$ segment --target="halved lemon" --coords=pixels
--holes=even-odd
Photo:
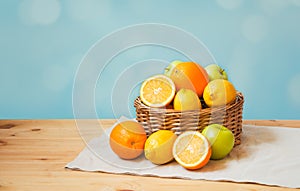
[[[145,80],[142,85],[140,89],[140,97],[142,102],[147,105],[153,107],[163,107],[168,105],[173,99],[175,95],[176,88],[174,82],[168,77],[164,75],[155,75]]]
[[[209,161],[211,154],[211,149],[210,145],[208,141],[200,132],[196,131],[187,131],[178,136],[173,146],[173,155],[175,160],[182,166],[187,169],[194,170],[198,169],[206,165]]]

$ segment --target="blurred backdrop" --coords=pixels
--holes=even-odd
[[[0,0],[0,119],[49,118],[73,118],[72,99],[72,89],[77,70],[83,57],[94,44],[106,35],[125,27],[136,24],[149,23],[160,23],[178,27],[194,35],[206,45],[218,63],[227,71],[229,78],[244,95],[246,99],[244,110],[244,119],[300,119],[300,0],[243,0],[181,1],[167,0],[163,1],[119,0]],[[135,47],[120,54],[113,59],[103,75],[101,81],[95,85],[95,110],[100,118],[114,118],[123,115],[134,118],[133,98],[138,94],[139,83],[130,89],[130,95],[124,94],[128,99],[128,104],[117,99],[111,99],[116,80],[124,70],[142,60],[155,59],[167,62],[182,58],[178,53],[159,46],[143,46]],[[131,70],[124,79],[129,81],[137,76],[135,72]],[[123,95],[121,86],[118,90],[118,96]],[[112,108],[113,104],[121,107]]]

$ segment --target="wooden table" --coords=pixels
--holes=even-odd
[[[265,186],[256,184],[242,183],[222,182],[198,180],[193,180],[173,179],[153,177],[144,177],[129,175],[119,175],[104,173],[83,172],[66,169],[64,167],[68,162],[72,161],[85,146],[85,143],[80,136],[76,124],[75,120],[0,120],[0,190],[74,190],[84,191],[89,190],[105,191],[122,190],[173,190],[223,190],[233,191],[252,190],[293,190],[285,188]],[[267,120],[255,121],[244,121],[245,124],[267,125],[282,126],[300,127],[300,121],[287,121]],[[88,133],[84,136],[97,136],[92,128],[97,120],[80,120],[80,123],[86,124]],[[102,127],[110,127],[116,120],[101,120]]]

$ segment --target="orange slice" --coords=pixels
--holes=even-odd
[[[175,95],[176,88],[174,82],[168,77],[164,75],[155,75],[145,80],[142,85],[140,91],[140,97],[142,102],[147,105],[153,107],[163,107],[168,105],[173,99]]]
[[[194,170],[198,169],[206,165],[209,161],[211,154],[211,149],[210,145],[208,141],[200,132],[196,131],[187,131],[178,136],[173,146],[173,155],[176,161],[182,166],[187,169]]]

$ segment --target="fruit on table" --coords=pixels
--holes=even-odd
[[[144,128],[137,122],[133,121],[124,121],[119,123],[115,126],[111,132],[110,137],[110,146],[113,152],[123,159],[132,159],[136,158],[142,154],[143,152],[144,145],[147,138]]]
[[[198,169],[206,165],[209,161],[211,154],[212,150],[211,149],[210,144],[208,141],[200,132],[196,131],[187,131],[179,135],[174,144],[173,149],[173,155],[176,161],[182,166],[187,169],[194,170]]]
[[[235,139],[233,133],[227,128],[219,124],[211,124],[204,128],[202,132],[203,135],[207,138],[211,145],[212,151],[211,159],[222,159],[226,157],[231,151],[233,148]]]
[[[209,107],[213,107],[218,106],[225,105],[232,102],[236,99],[236,95],[237,93],[235,88],[232,83],[226,80],[222,79],[217,79],[208,83],[204,90],[203,94],[203,98],[205,102]]]
[[[173,103],[174,109],[177,110],[183,111],[190,110],[200,110],[201,108],[201,103],[199,98],[197,94],[193,91],[189,89],[183,89],[185,88],[181,89],[176,93]]]
[[[175,85],[174,83],[168,76],[164,75],[156,75],[147,79],[143,82],[141,87],[140,90],[140,97],[142,102],[147,105],[153,107],[163,107],[168,105],[173,99],[175,95]]]
[[[164,164],[169,162],[173,160],[173,156],[172,151],[173,145],[177,137],[178,136],[171,131],[169,130],[158,130],[150,135],[146,141],[145,144],[144,151],[146,159],[150,160],[152,163],[157,164]]]
[[[188,89],[190,89],[196,92],[199,97],[201,97],[203,93],[203,91],[209,81],[209,78],[207,73],[203,67],[198,64],[194,62],[188,62],[172,61],[165,70],[165,75],[169,76],[174,82],[176,87],[177,92],[178,91],[183,88]]]
[[[211,64],[207,66],[206,65],[205,69],[209,77],[210,82],[211,81],[217,79],[221,79],[228,80],[228,77],[226,71],[219,66],[220,65],[215,64]]]

